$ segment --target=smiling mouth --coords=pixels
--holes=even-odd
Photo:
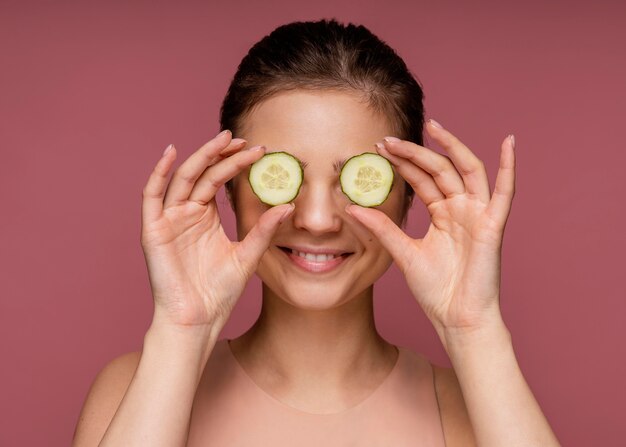
[[[323,273],[334,269],[343,263],[347,258],[353,254],[352,252],[338,253],[313,253],[301,252],[292,248],[277,246],[279,248],[285,253],[291,262],[303,270],[314,273]]]

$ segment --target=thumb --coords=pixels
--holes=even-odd
[[[257,223],[255,224],[242,241],[238,243],[235,249],[235,253],[246,274],[250,275],[255,271],[260,259],[269,246],[271,240],[278,228],[281,222],[285,220],[292,212],[295,207],[292,203],[283,205],[275,206],[264,212]]]
[[[346,212],[356,219],[378,238],[385,249],[387,250],[404,273],[409,264],[411,248],[414,246],[414,241],[401,229],[382,211],[350,204],[346,208]]]

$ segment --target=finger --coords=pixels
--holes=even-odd
[[[223,158],[231,155],[237,152],[243,148],[247,142],[247,140],[240,138],[235,138],[231,140],[231,141],[226,148],[225,148],[219,153],[217,158]]]
[[[436,184],[432,176],[410,161],[403,158],[392,155],[382,144],[378,143],[376,146],[378,153],[389,160],[395,168],[398,173],[408,182],[422,202],[428,207],[433,202],[445,199],[444,195]]]
[[[410,264],[409,254],[418,242],[410,237],[403,231],[383,212],[379,210],[371,208],[366,208],[356,205],[350,204],[346,206],[346,212],[355,218],[380,240],[383,246],[390,254],[401,270],[402,272],[406,272]]]
[[[215,156],[209,161],[208,166],[211,166],[228,157],[242,150],[245,146],[247,142],[245,139],[239,138],[233,138],[227,147],[222,150]]]
[[[385,146],[391,154],[407,159],[431,175],[441,192],[447,197],[465,193],[465,186],[459,174],[449,158],[432,150],[408,141],[398,139],[394,137],[385,137],[383,140]]]
[[[225,159],[206,169],[205,171],[196,182],[194,187],[189,196],[188,200],[196,202],[204,206],[213,199],[220,187],[248,166],[262,157],[265,152],[265,146],[254,146],[248,150],[237,153]]]
[[[250,276],[255,271],[262,256],[269,246],[272,238],[280,225],[293,212],[295,205],[292,203],[283,205],[273,206],[262,214],[259,220],[251,229],[243,240],[236,245],[235,252],[246,277]]]
[[[225,130],[219,134],[205,144],[184,161],[174,173],[166,192],[164,203],[164,208],[179,204],[187,200],[192,189],[196,181],[208,166],[214,161],[217,154],[226,147],[231,140],[232,135],[229,130]]]
[[[515,192],[515,154],[514,149],[515,143],[513,135],[509,135],[504,141],[501,146],[501,150],[499,170],[497,175],[494,192],[486,210],[486,214],[494,221],[499,224],[501,229],[503,229],[510,212],[512,202]]]
[[[484,203],[488,203],[491,196],[487,174],[484,164],[472,151],[450,132],[442,127],[439,123],[431,119],[426,127],[429,133],[446,151],[449,155],[457,170],[461,175],[465,184],[465,188],[468,193],[475,195]]]
[[[157,163],[149,177],[147,182],[143,189],[142,197],[142,222],[148,222],[156,220],[162,214],[163,208],[163,200],[167,186],[168,180],[168,175],[176,157],[176,149],[172,143],[166,149],[160,160]]]

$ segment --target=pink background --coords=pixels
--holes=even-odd
[[[527,2],[360,2],[332,0],[314,5],[308,2],[193,3],[137,2],[131,7],[122,3],[2,2],[0,6],[0,99],[1,288],[0,445],[57,446],[69,444],[84,397],[96,373],[111,359],[127,351],[139,349],[152,312],[147,274],[139,241],[141,192],[150,171],[167,144],[174,142],[184,159],[218,131],[218,108],[240,59],[251,45],[281,23],[332,17],[365,25],[399,52],[424,86],[427,113],[456,134],[485,161],[493,186],[501,141],[511,131],[517,137],[517,191],[504,240],[502,305],[522,370],[563,446],[624,445],[626,304],[624,278],[626,163],[624,136],[626,62],[625,6],[620,2],[558,2],[534,7]],[[394,267],[381,282],[376,303],[378,328],[386,339],[424,353],[435,363],[449,365],[440,343]],[[239,302],[221,337],[236,337],[253,322],[259,309],[259,282],[255,279]],[[410,234],[421,237],[429,222],[418,203],[410,216]],[[233,217],[220,193],[225,225],[233,235]]]

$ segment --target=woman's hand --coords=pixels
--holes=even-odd
[[[266,211],[255,226],[241,242],[231,242],[222,228],[215,199],[218,189],[230,179],[264,155],[265,148],[261,146],[241,151],[247,141],[233,138],[228,129],[205,144],[188,158],[174,173],[168,186],[167,176],[176,157],[176,149],[171,145],[156,165],[143,191],[141,243],[146,261],[155,305],[155,317],[158,321],[179,326],[191,326],[212,324],[217,320],[225,323],[277,228],[293,209],[292,204],[273,207]]]
[[[411,185],[430,213],[431,223],[427,233],[423,239],[413,239],[405,233],[382,211],[350,205],[348,211],[378,237],[405,275],[409,288],[435,327],[445,344],[444,333],[478,329],[501,318],[499,305],[501,250],[503,234],[514,194],[514,142],[511,136],[504,140],[501,147],[500,166],[492,196],[484,164],[465,145],[449,132],[431,121],[427,125],[428,133],[449,153],[448,157],[408,141],[386,138],[383,146],[378,144],[378,152],[392,163],[397,171]]]

